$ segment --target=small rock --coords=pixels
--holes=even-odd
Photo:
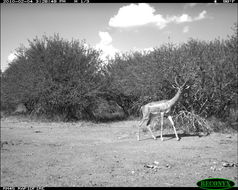
[[[154,164],[159,165],[159,162],[158,161],[154,161]]]
[[[136,172],[134,171],[130,172],[133,174]]]
[[[214,171],[216,171],[216,167],[214,166],[213,165],[210,169]]]
[[[223,162],[222,166],[225,167],[238,167],[238,163],[231,163]]]
[[[154,164],[146,164],[143,166],[154,170],[155,171],[157,171],[157,169],[161,169],[162,168],[157,165],[158,163],[156,165]]]
[[[231,138],[231,135],[227,135],[226,138]]]
[[[229,163],[223,162],[222,166],[225,167],[229,167],[231,165]]]
[[[150,164],[146,164],[145,167],[150,168],[154,168],[154,166]]]
[[[168,168],[172,167],[168,164],[166,164],[166,167]]]

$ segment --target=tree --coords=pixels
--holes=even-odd
[[[99,58],[99,52],[91,48],[86,48],[84,45],[84,41],[81,42],[74,40],[70,42],[59,37],[59,35],[55,35],[52,37],[43,36],[42,40],[37,37],[31,41],[29,41],[29,48],[22,47],[17,50],[17,58],[11,63],[9,67],[4,73],[4,77],[2,89],[3,93],[3,102],[6,104],[14,104],[23,103],[26,105],[30,112],[41,112],[47,114],[60,114],[67,113],[66,118],[76,118],[91,117],[88,107],[92,102],[95,96],[96,92],[100,90],[104,84],[104,78],[100,69],[101,62]]]

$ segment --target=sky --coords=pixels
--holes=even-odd
[[[232,28],[237,21],[237,4],[223,4],[213,3],[215,4],[182,3],[106,3],[82,4],[1,4],[1,70],[3,71],[7,68],[9,63],[16,57],[16,49],[22,46],[29,47],[28,40],[32,41],[36,36],[41,37],[44,35],[51,36],[58,34],[66,40],[85,40],[88,46],[102,50],[101,58],[104,59],[108,56],[112,57],[116,53],[140,50],[153,50],[153,48],[158,47],[166,43],[180,44],[188,41],[190,38],[207,41],[217,39],[226,39],[228,35],[233,34]]]

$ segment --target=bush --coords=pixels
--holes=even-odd
[[[175,119],[175,123],[177,123],[184,132],[185,133],[194,133],[205,132],[203,133],[209,134],[211,131],[210,126],[206,120],[198,115],[197,115],[192,112],[184,111],[180,111],[179,114],[176,115]]]

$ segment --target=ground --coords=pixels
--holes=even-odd
[[[142,140],[138,142],[136,137],[138,121],[125,121],[97,124],[89,122],[64,123],[62,122],[35,122],[17,118],[9,117],[1,120],[1,186],[115,186],[196,186],[197,181],[207,178],[225,178],[234,181],[238,185],[237,170],[237,148],[237,134],[229,134],[213,133],[208,136],[187,136],[183,135],[178,130],[181,140],[177,141],[173,133],[173,129],[165,131],[164,140],[162,143],[159,138],[153,141],[149,133],[141,133]],[[224,167],[225,162],[228,167]]]

